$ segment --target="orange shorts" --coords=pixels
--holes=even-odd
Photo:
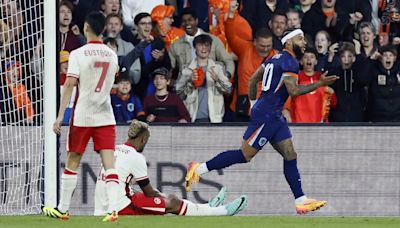
[[[146,197],[143,193],[139,192],[134,194],[131,198],[131,204],[126,207],[118,212],[119,215],[164,215],[165,213],[165,208],[166,206],[165,199],[161,197]]]
[[[66,148],[68,152],[76,152],[82,154],[84,153],[87,145],[91,137],[94,145],[94,150],[97,152],[101,150],[115,150],[115,142],[116,138],[115,129],[115,125],[104,126],[98,127],[79,127],[71,125],[69,131],[67,141],[67,148]]]

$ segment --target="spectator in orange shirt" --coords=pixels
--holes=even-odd
[[[285,110],[283,112],[288,122],[299,123],[316,123],[327,122],[328,117],[330,108],[330,105],[335,105],[335,101],[331,102],[331,95],[335,92],[330,87],[326,86],[327,87],[321,87],[313,91],[302,96],[298,96],[293,98],[288,99],[285,106]],[[303,85],[313,83],[319,80],[322,72],[315,71],[315,67],[317,63],[317,51],[312,48],[307,48],[300,62],[303,68],[303,70],[299,72],[298,84]]]
[[[2,122],[14,122],[33,123],[35,113],[32,102],[30,98],[26,87],[23,83],[22,71],[23,72],[21,64],[19,61],[11,60],[5,64],[6,70],[4,74],[5,86],[1,86],[1,91],[3,99],[5,100],[2,106],[7,106],[3,108],[8,110],[1,110],[5,115],[2,114]],[[10,118],[6,118],[7,115],[13,116]],[[10,98],[12,99],[5,99]]]
[[[172,27],[173,19],[173,14],[175,10],[174,6],[168,5],[156,5],[158,6],[154,7],[151,13],[151,17],[152,19],[155,23],[156,33],[162,37],[165,43],[167,49],[169,49],[172,43],[176,41],[186,33],[180,28]]]
[[[218,37],[222,42],[224,45],[226,51],[231,52],[226,39],[224,26],[224,22],[229,11],[230,0],[208,0],[209,4],[209,33],[214,35]]]
[[[254,41],[244,39],[236,33],[237,28],[240,27],[242,31],[248,30],[250,35],[252,33],[250,25],[238,14],[236,12],[238,5],[236,4],[231,4],[228,18],[225,23],[225,31],[229,46],[231,47],[233,51],[238,57],[238,69],[237,71],[238,77],[236,82],[238,87],[234,90],[232,102],[230,106],[230,109],[235,112],[238,121],[247,121],[249,117],[248,112],[250,106],[248,98],[248,81],[252,75],[260,65],[266,59],[278,53],[278,51],[272,48],[272,34],[267,28],[262,28],[256,32]],[[261,90],[261,85],[259,85],[258,96]]]
[[[209,19],[210,17],[209,24],[210,34],[217,36],[221,40],[224,45],[225,49],[230,53],[232,53],[232,49],[229,47],[225,32],[225,21],[227,20],[230,7],[233,5],[237,5],[239,4],[237,0],[209,0]],[[245,18],[239,17],[234,16],[236,25],[236,30],[235,32],[237,36],[245,40],[252,40],[252,29],[248,29],[248,23]],[[237,15],[239,14],[236,9],[233,14]]]

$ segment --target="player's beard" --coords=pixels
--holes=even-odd
[[[300,60],[304,54],[304,53],[302,49],[299,45],[293,44],[293,51],[296,56],[297,59]]]

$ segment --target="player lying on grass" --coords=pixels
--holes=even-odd
[[[114,154],[115,160],[115,167],[119,176],[119,185],[118,198],[117,202],[119,215],[162,215],[168,213],[191,216],[214,216],[235,215],[247,206],[247,196],[241,196],[228,204],[222,206],[226,193],[225,188],[222,188],[218,195],[207,204],[196,204],[185,199],[181,199],[174,195],[166,195],[153,188],[148,177],[146,161],[145,157],[142,152],[149,139],[150,135],[148,124],[135,119],[130,125],[128,132],[128,140],[122,145],[117,146]],[[107,211],[107,207],[109,199],[106,191],[105,172],[103,168],[96,183],[95,196],[95,215],[105,215]],[[142,191],[131,194],[129,189],[129,185],[134,183],[138,184]]]

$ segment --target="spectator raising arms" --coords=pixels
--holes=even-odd
[[[363,65],[365,71],[364,75],[365,75],[364,79],[368,85],[368,93],[367,116],[368,120],[374,122],[400,122],[400,69],[398,61],[396,61],[397,51],[395,47],[391,46],[384,46],[380,48],[379,53],[375,52],[371,57],[371,61]]]
[[[332,86],[335,92],[337,99],[337,106],[331,111],[329,119],[332,122],[360,122],[364,121],[366,101],[366,92],[365,94],[364,84],[361,79],[364,76],[362,72],[366,59],[359,55],[356,56],[356,50],[354,44],[347,42],[335,43],[329,49],[329,55],[326,67],[326,71],[338,75],[339,78]],[[334,56],[336,52],[338,52],[340,65],[336,65],[333,60]]]
[[[147,96],[152,94],[156,91],[152,80],[149,76],[155,69],[163,67],[170,69],[171,67],[171,62],[163,40],[159,36],[155,36],[153,40],[148,44],[141,53],[140,58],[140,68],[136,70],[140,75],[140,80],[133,85],[133,89],[138,97],[142,100]],[[153,27],[152,22],[151,15],[147,13],[143,12],[136,15],[134,22],[137,28],[137,35],[135,36],[135,40],[134,45],[138,45],[143,39],[150,36]]]
[[[229,108],[236,113],[236,120],[241,121],[247,121],[249,117],[249,112],[250,104],[248,98],[248,83],[251,76],[265,59],[269,58],[278,53],[278,51],[272,48],[273,39],[272,34],[267,28],[260,28],[255,34],[255,38],[251,42],[252,38],[246,40],[237,33],[237,28],[240,27],[240,30],[249,30],[251,35],[251,28],[247,22],[239,15],[235,13],[238,6],[232,4],[225,25],[226,35],[230,46],[234,52],[238,57],[237,77],[236,86],[233,94],[232,101]],[[261,92],[261,82],[259,88],[259,95]]]
[[[82,34],[81,34],[78,26],[73,24],[72,22],[72,18],[73,6],[71,2],[66,0],[62,1],[61,2],[59,8],[59,20],[60,42],[60,46],[61,50],[65,50],[69,52],[78,48],[82,46],[86,42],[85,39]]]
[[[140,0],[121,0],[121,10],[123,21],[124,24],[130,28],[135,28],[134,20],[135,16],[141,12],[142,12],[145,2],[146,1]]]
[[[34,119],[35,112],[30,98],[28,95],[27,90],[25,86],[22,82],[22,75],[21,62],[12,60],[6,63],[6,70],[4,75],[5,81],[5,87],[1,86],[2,97],[11,97],[11,99],[2,99],[2,104],[1,105],[4,110],[1,110],[2,121],[7,122],[12,122],[33,123]]]
[[[227,18],[230,6],[230,4],[233,4],[238,5],[237,1],[225,0],[209,0],[209,33],[214,35],[218,37],[223,43],[225,47],[226,48],[224,49],[230,53],[233,51],[229,48],[225,32],[224,23]],[[238,29],[242,29],[239,27],[235,28]]]

